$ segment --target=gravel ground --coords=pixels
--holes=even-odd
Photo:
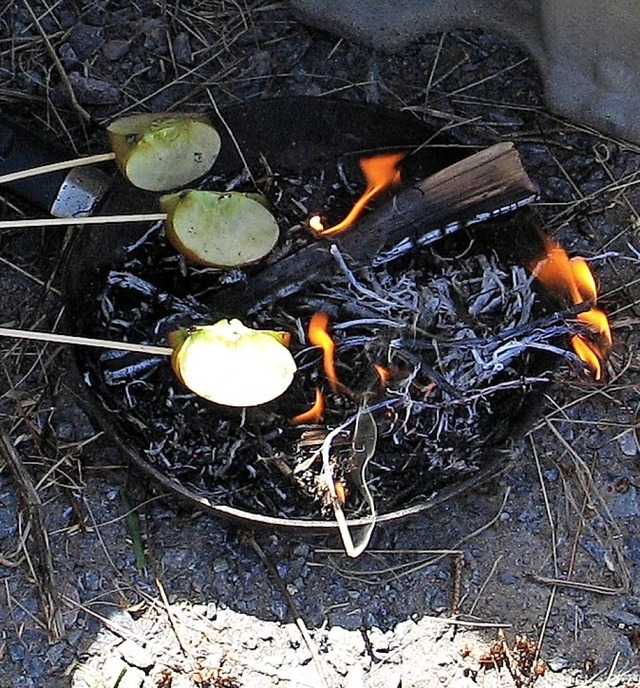
[[[34,491],[17,481],[5,459],[0,471],[0,686],[94,688],[218,686],[523,686],[638,685],[640,637],[640,511],[637,424],[639,215],[636,211],[638,147],[560,120],[545,110],[534,65],[519,50],[495,37],[471,31],[428,37],[396,56],[380,55],[297,23],[282,2],[61,1],[50,5],[39,2],[14,3],[0,11],[0,94],[2,111],[80,154],[105,150],[101,124],[121,111],[220,106],[279,94],[331,95],[407,109],[472,146],[514,140],[542,193],[538,208],[551,232],[572,252],[592,258],[602,286],[602,304],[612,316],[615,344],[603,384],[593,385],[567,369],[547,394],[545,414],[519,444],[510,463],[496,480],[408,522],[377,528],[368,552],[354,562],[342,556],[337,538],[267,532],[251,533],[180,505],[126,465],[119,451],[79,408],[66,384],[67,357],[61,346],[1,343],[0,414],[4,436],[26,469]],[[43,249],[43,232],[36,229],[0,233],[0,325],[41,329],[54,328],[62,308],[59,261]],[[36,212],[8,197],[1,206],[4,217]]]

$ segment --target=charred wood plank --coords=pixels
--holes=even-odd
[[[354,267],[370,265],[387,249],[387,259],[392,259],[417,245],[424,246],[462,228],[515,210],[532,202],[537,197],[537,187],[527,174],[517,151],[512,143],[500,143],[481,151],[450,166],[414,185],[401,191],[339,234],[328,239],[322,238],[273,264],[251,278],[247,284],[233,286],[215,294],[215,308],[234,315],[255,311],[281,298],[292,295],[308,285],[328,278],[335,273],[335,263],[330,251],[332,243],[336,245]]]

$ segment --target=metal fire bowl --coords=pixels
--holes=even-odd
[[[434,131],[409,114],[343,100],[302,97],[286,97],[277,99],[253,101],[228,110],[218,124],[223,141],[221,154],[212,172],[231,178],[244,168],[238,150],[242,152],[250,168],[260,171],[260,157],[264,156],[273,170],[302,177],[308,172],[321,166],[327,170],[327,188],[331,183],[330,170],[334,170],[336,158],[353,153],[354,161],[368,151],[378,151],[384,148],[427,146],[430,152],[427,175],[470,153],[468,149],[436,135]],[[204,511],[250,526],[325,532],[338,528],[333,521],[272,517],[217,503],[163,474],[146,460],[136,445],[136,428],[124,423],[119,414],[112,412],[97,390],[86,385],[83,379],[91,354],[79,348],[73,352],[73,386],[81,403],[134,466],[160,487]],[[96,227],[85,226],[78,230],[68,252],[66,274],[67,327],[69,331],[87,336],[96,336],[87,325],[87,309],[97,308],[97,297],[104,285],[103,277],[117,261],[124,247],[148,230],[148,226],[140,223],[134,226]],[[481,469],[475,474],[440,490],[420,504],[378,515],[376,523],[397,521],[426,511],[478,485],[496,474],[514,453],[508,442],[489,451]],[[102,212],[106,214],[155,209],[157,195],[139,191],[120,179]],[[526,418],[520,418],[511,429],[511,439],[516,438],[527,425],[539,406],[541,394],[528,401]],[[369,518],[348,520],[351,526],[364,526],[371,522]]]

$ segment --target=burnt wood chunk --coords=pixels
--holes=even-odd
[[[450,166],[403,190],[358,220],[353,225],[329,239],[320,237],[317,241],[288,256],[253,276],[247,284],[229,288],[215,294],[215,307],[233,316],[254,311],[281,298],[294,294],[309,284],[328,278],[335,272],[335,262],[330,250],[332,243],[336,245],[353,267],[371,265],[381,252],[405,243],[405,250],[390,251],[390,256],[399,255],[416,246],[424,246],[462,228],[515,210],[532,202],[537,197],[537,187],[527,174],[517,151],[512,143],[500,143],[483,150]]]

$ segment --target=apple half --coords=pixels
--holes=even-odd
[[[271,251],[278,241],[279,229],[276,219],[265,206],[264,199],[256,199],[255,195],[236,192],[223,192],[189,190],[163,196],[159,200],[161,210],[167,214],[166,223],[167,236],[175,248],[193,262],[204,266],[225,267],[237,267],[253,263],[261,259]]]
[[[124,117],[116,120],[106,128],[112,150],[120,170],[131,183],[142,189],[152,191],[167,191],[184,186],[208,172],[217,158],[221,144],[220,136],[206,116],[186,113],[143,113]]]
[[[169,344],[174,350],[171,359],[173,370],[180,381],[194,393],[217,404],[235,407],[249,407],[266,403],[278,397],[288,389],[297,370],[295,362],[286,345],[290,339],[288,333],[251,329],[236,319],[223,319],[213,325],[199,326],[178,330],[169,335]]]

